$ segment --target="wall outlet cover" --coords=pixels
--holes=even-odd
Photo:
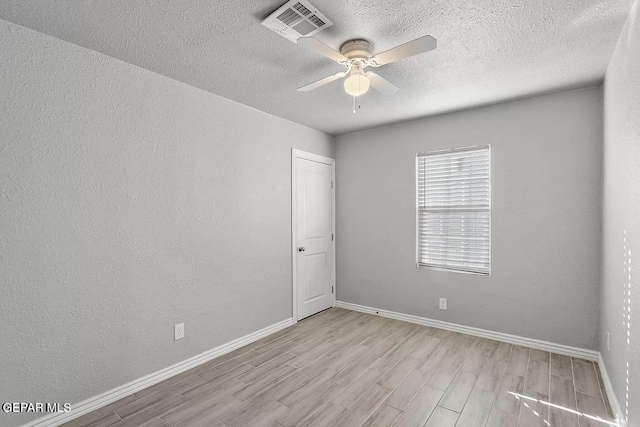
[[[439,301],[439,309],[442,310],[447,310],[447,299],[445,298],[440,298]]]
[[[176,324],[174,328],[174,340],[178,340],[184,338],[185,334],[184,325],[184,323],[179,323],[181,324]]]

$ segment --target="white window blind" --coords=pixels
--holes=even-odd
[[[477,146],[464,148],[417,154],[417,262],[419,266],[431,267],[485,274],[490,274],[491,244],[491,207],[490,146]]]

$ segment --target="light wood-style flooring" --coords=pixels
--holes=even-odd
[[[266,427],[345,426],[507,427],[556,426],[586,427],[614,425],[597,363],[490,340],[337,308],[331,308],[272,335],[164,381],[70,422],[65,426],[164,427],[209,426],[218,427],[262,426]]]

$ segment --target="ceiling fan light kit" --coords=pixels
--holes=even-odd
[[[344,80],[344,88],[346,93],[352,96],[358,97],[365,94],[369,89],[370,85],[370,81],[368,77],[363,73],[360,67],[353,67],[351,71],[351,75]]]

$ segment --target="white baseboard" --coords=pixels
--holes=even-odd
[[[599,361],[599,351],[585,349],[529,338],[523,337],[446,322],[438,320],[380,309],[340,301],[336,301],[335,306],[356,311],[377,315],[389,318],[408,322],[452,331],[456,332],[495,340],[542,350],[592,361]]]
[[[23,425],[23,427],[48,427],[58,426],[134,393],[213,359],[265,337],[294,324],[293,317],[277,323],[202,353],[166,368],[143,377],[73,405],[71,411],[66,413],[54,413],[38,419]]]
[[[624,418],[624,413],[620,405],[607,372],[601,353],[598,353],[598,363],[605,388],[606,393],[613,412],[616,417],[617,422],[619,427],[626,427],[627,424]]]

